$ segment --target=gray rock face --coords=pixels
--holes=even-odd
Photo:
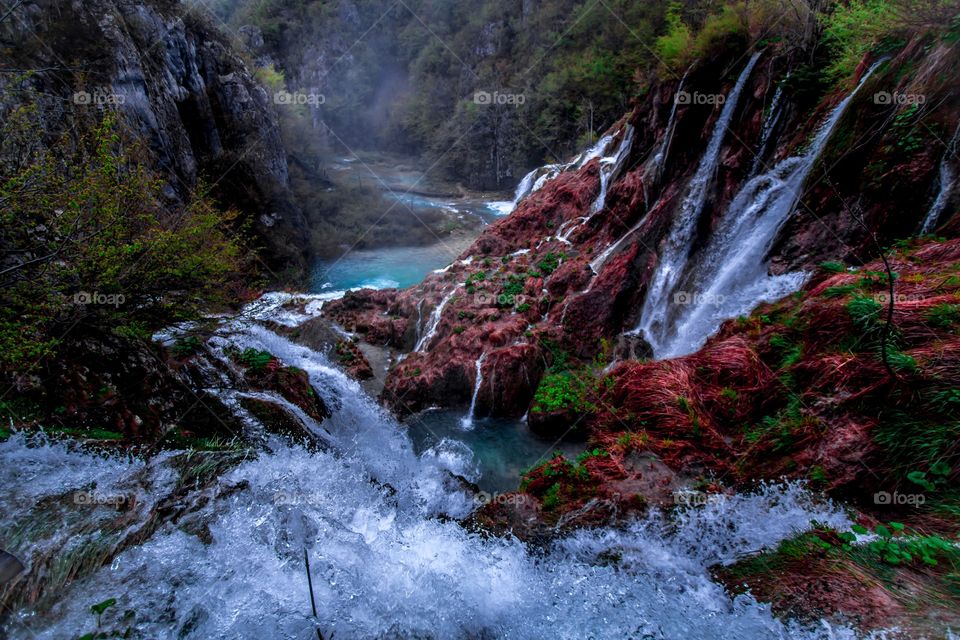
[[[307,232],[305,218],[290,195],[286,153],[282,145],[275,109],[266,90],[256,81],[232,41],[205,17],[171,0],[76,0],[70,3],[40,0],[23,4],[0,27],[0,40],[14,52],[16,68],[40,70],[25,78],[6,76],[0,80],[1,97],[0,114],[25,93],[11,89],[32,88],[42,96],[40,107],[53,131],[64,131],[96,109],[115,108],[150,152],[154,169],[167,183],[162,194],[173,202],[184,202],[199,183],[207,186],[222,205],[244,212],[261,242],[265,261],[271,270],[295,274],[302,271],[305,261]]]

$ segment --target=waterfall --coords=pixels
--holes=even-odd
[[[609,185],[616,179],[622,170],[631,150],[635,133],[635,128],[628,124],[621,142],[613,156],[601,158],[600,167],[600,193],[590,209],[591,216],[599,212],[604,208]]]
[[[667,237],[660,254],[656,270],[650,285],[641,316],[641,324],[636,330],[642,331],[656,348],[659,326],[663,323],[666,310],[669,306],[668,299],[677,281],[690,249],[696,225],[707,199],[719,159],[720,150],[731,120],[737,107],[742,90],[760,56],[760,52],[755,52],[741,73],[734,87],[726,98],[722,112],[715,125],[711,137],[695,174],[691,180],[671,230]]]
[[[475,368],[476,366],[475,384],[469,411],[466,417],[462,419],[461,424],[464,429],[472,429],[474,421],[477,400],[483,380],[483,373],[482,368],[487,354],[485,351],[476,361]]]
[[[658,359],[676,357],[695,351],[713,334],[724,320],[747,314],[759,304],[779,299],[802,286],[808,275],[800,272],[769,276],[766,258],[782,226],[792,213],[801,197],[806,180],[851,101],[882,61],[865,73],[856,88],[830,112],[804,154],[784,159],[768,172],[748,180],[733,199],[705,247],[696,259],[675,265],[670,288],[661,292],[656,305],[645,304],[643,330]]]
[[[940,187],[937,197],[926,215],[919,234],[924,235],[931,233],[936,227],[953,194],[956,178],[953,162],[957,153],[958,141],[960,141],[960,125],[952,138],[940,163],[938,180]]]
[[[546,183],[555,178],[565,171],[582,168],[591,160],[598,157],[602,157],[617,134],[608,134],[601,137],[593,146],[577,155],[574,159],[567,163],[555,163],[542,166],[530,171],[521,181],[516,189],[513,204],[514,209],[523,199],[542,188]]]
[[[419,339],[414,349],[414,352],[422,352],[428,348],[433,337],[434,336],[441,321],[443,312],[445,307],[455,295],[459,287],[454,287],[442,300],[434,309],[431,313],[426,331],[423,336]]]
[[[424,299],[420,299],[417,304],[417,318],[415,330],[415,344],[419,344],[422,334],[422,310],[424,302]]]
[[[754,160],[750,172],[751,177],[755,176],[760,169],[765,155],[774,131],[781,117],[781,106],[783,94],[783,83],[790,77],[789,72],[778,86],[771,101],[769,113],[762,126],[761,134]]]
[[[689,71],[689,67],[682,77],[674,94],[674,98],[664,135],[661,145],[653,158],[653,166],[651,183],[655,185],[659,184],[662,177],[662,173],[667,161],[675,129],[677,111],[679,104],[678,96],[682,91]]]
[[[627,125],[625,134],[619,146],[612,156],[602,157],[600,163],[600,191],[598,196],[592,204],[588,215],[569,220],[561,225],[556,234],[556,239],[571,246],[570,236],[598,213],[602,211],[605,205],[609,184],[615,180],[622,170],[632,148],[635,130],[631,125]],[[580,162],[580,167],[597,156],[593,150],[586,154],[587,160]],[[614,137],[610,136],[606,143],[607,147]]]

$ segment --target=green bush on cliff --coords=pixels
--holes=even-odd
[[[0,247],[6,258],[0,273],[0,369],[26,370],[41,358],[55,354],[60,343],[72,333],[110,333],[125,338],[143,335],[172,322],[195,318],[214,305],[223,304],[243,265],[235,214],[220,211],[200,192],[190,202],[178,207],[161,206],[161,184],[144,170],[138,147],[128,145],[110,116],[79,135],[79,141],[62,140],[55,153],[36,142],[43,139],[39,113],[30,106],[13,111],[3,124],[0,172]]]
[[[834,78],[843,78],[851,76],[866,53],[884,46],[893,46],[914,36],[933,33],[949,38],[951,25],[960,15],[956,3],[952,0],[852,0],[847,2],[833,4],[830,11],[822,16],[824,35],[833,55],[833,61],[827,72]]]

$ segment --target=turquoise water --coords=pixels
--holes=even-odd
[[[462,411],[446,410],[430,410],[410,417],[405,422],[418,455],[446,440],[463,443],[473,452],[474,462],[480,472],[480,478],[477,483],[482,490],[491,493],[513,491],[517,489],[521,473],[531,467],[552,457],[555,451],[559,451],[569,458],[573,458],[586,447],[582,442],[558,443],[551,439],[544,439],[531,432],[525,421],[493,418],[476,418],[472,429],[466,430],[461,426]]]
[[[424,247],[400,247],[347,251],[339,259],[315,262],[311,283],[311,292],[317,293],[358,288],[406,288],[421,282],[431,271],[442,268],[453,262],[462,251],[468,247],[469,239],[447,241]]]
[[[311,281],[311,293],[318,293],[359,288],[407,288],[421,282],[430,272],[448,266],[470,245],[474,237],[469,233],[443,239],[430,246],[397,247],[357,250],[348,249],[338,258],[321,260],[314,263]],[[404,191],[415,190],[457,193],[451,185],[434,184],[416,168],[418,162],[414,159],[374,153],[361,159],[341,159],[331,167],[344,180],[356,180],[377,185],[387,200],[394,200],[413,211],[426,212],[439,209],[468,223],[464,227],[473,229],[472,234],[480,233],[478,227],[487,226],[512,211],[513,203],[474,193],[459,197],[433,197]]]

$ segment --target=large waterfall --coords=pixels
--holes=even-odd
[[[674,246],[672,237],[664,251],[646,302],[639,327],[658,359],[674,357],[694,352],[716,331],[724,320],[748,313],[759,304],[779,299],[802,286],[807,276],[801,272],[769,276],[766,258],[780,229],[797,205],[809,174],[853,98],[881,62],[877,62],[863,77],[855,90],[832,109],[803,154],[785,159],[768,171],[747,181],[730,203],[704,248],[695,255],[690,255],[689,237],[685,235],[688,245]],[[709,149],[703,160],[709,160]]]
[[[78,636],[97,627],[90,606],[114,597],[118,604],[103,617],[107,629],[121,622],[144,638],[311,638],[318,627],[326,638],[545,638],[693,637],[698,638],[853,638],[852,632],[822,624],[808,628],[782,623],[749,596],[730,597],[710,578],[709,567],[773,545],[816,522],[848,527],[846,516],[832,504],[815,502],[800,486],[771,486],[696,508],[684,507],[670,518],[656,512],[617,529],[603,528],[569,534],[536,553],[517,540],[472,534],[456,522],[477,506],[458,478],[478,479],[470,449],[446,439],[417,456],[404,430],[322,355],[280,336],[260,322],[276,317],[291,325],[298,317],[270,306],[241,320],[224,320],[215,340],[214,353],[227,347],[263,349],[304,370],[334,414],[320,427],[331,448],[313,453],[277,441],[220,477],[215,494],[187,490],[177,500],[197,507],[192,517],[169,523],[89,576],[71,583],[46,614],[18,613],[9,619],[5,631],[11,638],[57,638]],[[28,561],[57,540],[78,555],[112,543],[80,516],[66,522],[59,517],[62,498],[77,490],[139,496],[130,514],[132,528],[154,508],[157,497],[179,486],[172,452],[144,461],[123,457],[102,457],[18,435],[0,445],[0,503],[8,532],[17,531],[17,552]],[[313,619],[303,558],[310,558],[318,615]],[[196,535],[196,522],[202,522],[206,535]]]

